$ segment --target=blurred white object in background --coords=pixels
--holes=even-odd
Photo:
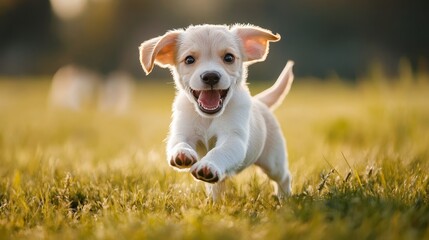
[[[67,65],[62,67],[55,73],[53,77],[50,91],[49,102],[51,106],[61,108],[69,109],[77,111],[94,103],[101,81],[101,77],[95,72],[73,65]]]
[[[112,72],[103,80],[99,74],[93,71],[73,65],[66,65],[58,70],[54,75],[52,80],[49,98],[49,105],[58,108],[73,110],[78,111],[90,107],[97,107],[99,111],[117,114],[124,114],[130,110],[135,85],[133,77],[128,73],[121,71]]]
[[[76,18],[81,15],[84,11],[88,4],[88,0],[50,0],[51,6],[53,11],[60,19],[65,20],[70,20]]]
[[[132,100],[134,89],[134,80],[131,75],[125,72],[121,71],[117,71],[108,75],[103,85],[100,89],[99,100],[99,110],[105,112],[111,112],[117,114],[123,114],[129,111]]]

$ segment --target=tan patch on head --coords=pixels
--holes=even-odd
[[[239,55],[239,45],[234,37],[229,30],[227,26],[199,25],[201,26],[193,26],[186,29],[185,33],[180,39],[180,45],[178,51],[179,62],[183,60],[187,55],[192,54],[199,58],[207,58],[212,61],[216,57],[223,56],[225,52],[232,51],[234,55]]]

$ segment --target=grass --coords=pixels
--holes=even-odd
[[[288,143],[294,195],[288,199],[280,201],[272,197],[269,181],[254,168],[248,169],[228,182],[228,193],[220,203],[212,204],[205,196],[203,184],[193,180],[189,173],[177,173],[166,165],[164,140],[167,134],[174,88],[169,84],[140,83],[137,87],[131,112],[121,116],[95,111],[90,107],[80,112],[49,109],[46,105],[49,81],[41,79],[1,79],[0,84],[0,239],[247,239],[343,239],[351,237],[358,239],[429,239],[429,101],[429,86],[427,77],[418,82],[404,78],[387,82],[376,76],[353,84],[330,81],[297,80],[285,102],[275,113],[280,121]],[[252,92],[256,93],[268,85],[251,83]]]

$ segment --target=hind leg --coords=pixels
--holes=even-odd
[[[291,185],[292,178],[287,166],[284,161],[274,160],[278,163],[272,165],[268,164],[262,164],[256,163],[268,176],[273,182],[274,192],[275,196],[282,197],[289,196],[292,194]]]
[[[274,179],[274,194],[280,198],[285,197],[291,196],[292,192],[291,185],[292,178],[290,173],[288,169],[285,169],[283,177],[275,178],[271,176],[269,177],[273,179]]]
[[[274,183],[274,194],[280,197],[290,196],[292,193],[291,189],[291,185],[292,177],[288,168],[288,161],[286,151],[284,147],[283,141],[279,141],[281,142],[277,144],[270,144],[263,152],[261,156],[255,164],[261,168],[268,176]]]
[[[218,182],[214,184],[207,183],[205,184],[206,188],[206,192],[207,196],[212,198],[213,202],[217,202],[221,200],[223,198],[225,191],[225,179],[220,182]]]

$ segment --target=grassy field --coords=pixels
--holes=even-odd
[[[429,78],[411,81],[406,75],[389,83],[375,76],[351,85],[334,80],[316,81],[297,79],[286,101],[276,112],[288,142],[294,194],[288,199],[280,201],[271,196],[271,187],[266,177],[254,168],[249,168],[228,182],[228,192],[222,201],[215,204],[207,200],[202,183],[194,181],[190,173],[179,173],[168,167],[165,158],[165,140],[170,120],[170,108],[174,93],[173,84],[140,83],[137,87],[131,112],[122,116],[94,111],[91,107],[79,112],[49,109],[46,104],[50,81],[30,79],[0,79],[0,239],[253,239],[399,239],[429,239]],[[270,84],[250,84],[253,94]]]

